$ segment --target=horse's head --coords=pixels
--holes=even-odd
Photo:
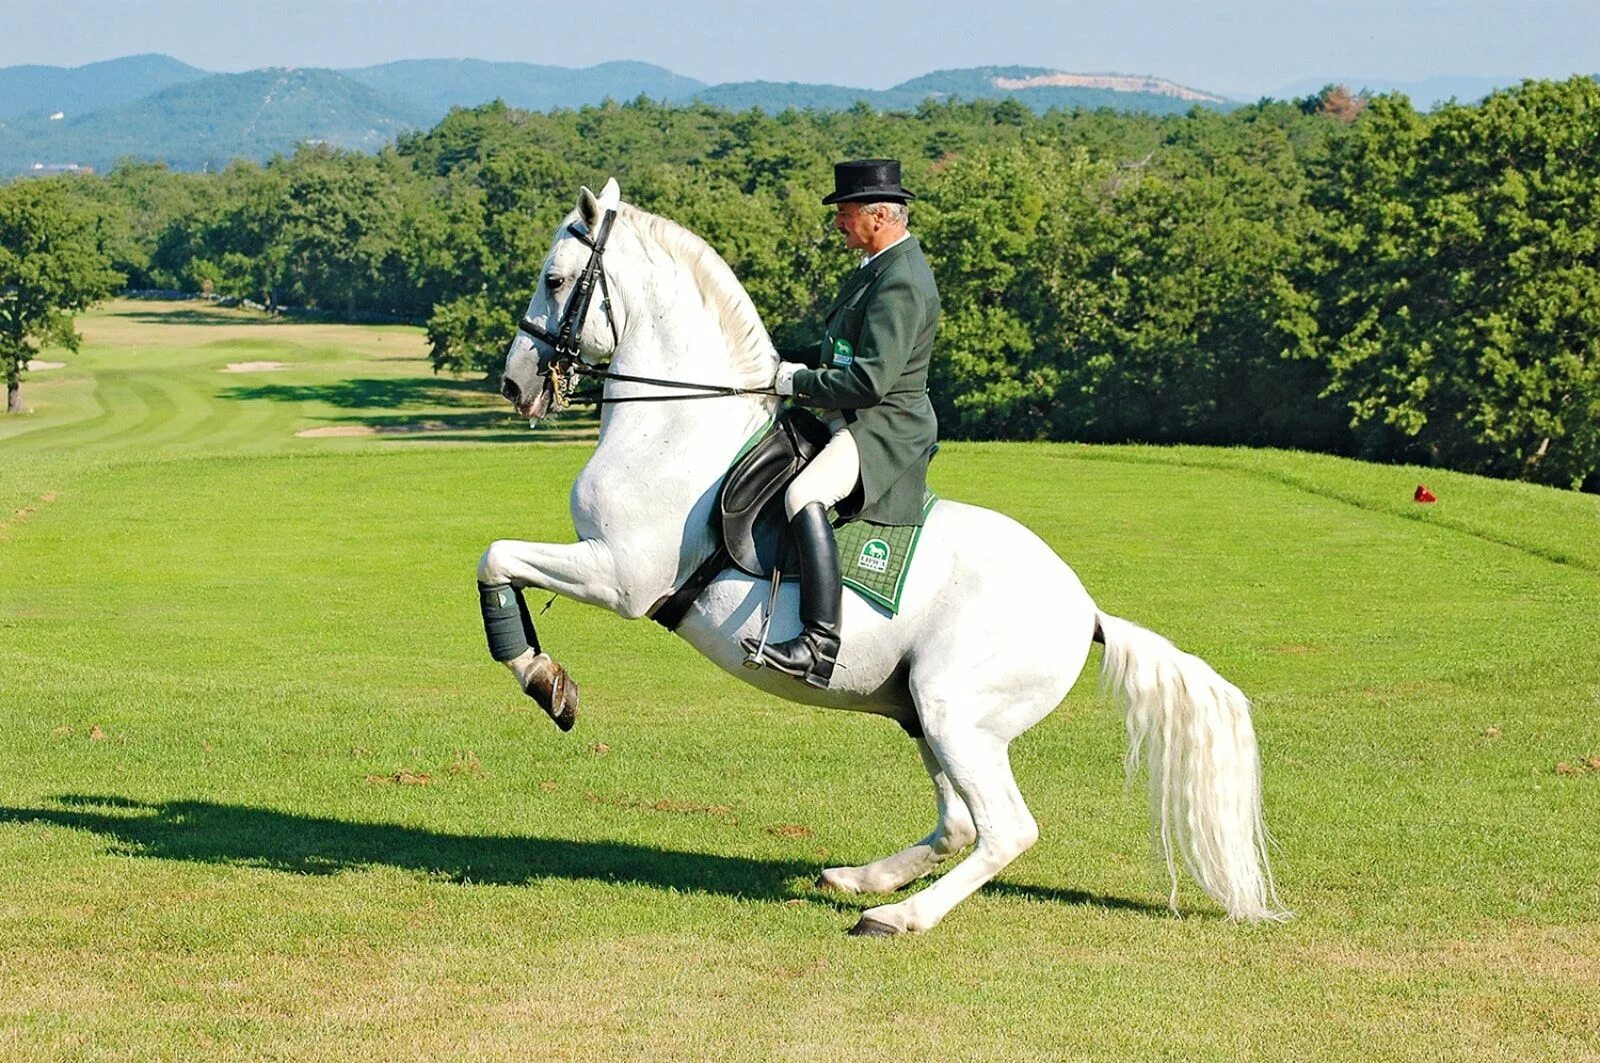
[[[603,225],[609,213],[620,209],[620,188],[612,178],[597,196],[586,187],[580,189],[576,209],[561,224],[541,270],[541,276],[514,341],[509,349],[500,389],[521,415],[535,420],[544,416],[556,399],[557,376],[573,358],[592,364],[615,352],[618,337],[603,267],[604,241],[609,234]]]

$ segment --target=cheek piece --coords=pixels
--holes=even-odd
[[[507,662],[515,659],[531,648],[537,653],[542,652],[533,622],[521,590],[509,584],[479,584],[480,603],[488,646],[492,658],[498,662]]]

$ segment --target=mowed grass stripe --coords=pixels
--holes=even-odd
[[[863,903],[812,889],[817,868],[879,856],[932,826],[932,797],[909,743],[885,722],[796,707],[757,695],[659,630],[560,600],[539,629],[585,688],[579,730],[561,736],[486,657],[472,583],[477,555],[492,537],[570,540],[565,498],[585,446],[433,446],[430,437],[295,439],[297,423],[370,423],[397,411],[352,404],[383,396],[430,415],[459,416],[416,366],[388,356],[395,333],[352,328],[341,383],[327,368],[262,375],[285,387],[244,402],[211,360],[161,368],[170,409],[91,454],[11,440],[26,491],[58,495],[0,535],[0,1054],[344,1057],[394,1051],[569,1058],[1109,1058],[1260,1059],[1589,1058],[1600,1039],[1600,857],[1591,843],[1600,774],[1572,768],[1600,751],[1597,577],[1549,555],[1588,556],[1587,499],[1474,479],[1440,480],[1440,507],[1412,515],[1410,471],[1273,451],[949,444],[932,467],[940,494],[1015,514],[1071,561],[1099,602],[1202,653],[1254,697],[1281,888],[1300,918],[1283,928],[1236,928],[1187,885],[1174,920],[1148,846],[1143,794],[1121,787],[1122,724],[1085,677],[1060,709],[1013,747],[1017,777],[1042,827],[1042,842],[929,936],[883,944],[842,937]],[[187,351],[197,345],[164,321],[109,315],[99,328]],[[215,434],[263,411],[260,437]],[[132,369],[109,345],[84,363]],[[214,404],[196,417],[187,393]]]
[[[93,449],[120,448],[125,444],[129,450],[136,448],[151,412],[149,397],[155,389],[138,377],[123,373],[113,373],[100,376],[96,388],[96,399],[104,412],[75,433],[59,433],[57,437],[61,442],[71,439],[75,448]],[[47,438],[36,442],[50,443],[57,441]]]
[[[215,390],[209,393],[209,413],[207,419],[198,429],[192,444],[196,450],[215,451],[259,450],[273,448],[281,443],[281,437],[290,437],[295,429],[294,421],[287,412],[269,402],[229,402],[220,400]]]

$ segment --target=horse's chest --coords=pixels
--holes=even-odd
[[[683,477],[681,452],[675,459],[648,447],[640,447],[626,453],[596,454],[575,479],[570,498],[571,515],[580,538],[601,538],[611,542],[647,538],[653,541],[662,538],[665,531],[675,546],[669,515],[685,513],[694,508],[696,491]]]

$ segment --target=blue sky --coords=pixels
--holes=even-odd
[[[592,5],[531,0],[257,0],[253,3],[146,0],[0,0],[0,67],[30,63],[69,66],[143,52],[161,52],[207,70],[234,71],[266,66],[356,67],[405,58],[460,57],[578,66],[616,59],[641,59],[711,83],[734,80],[816,81],[879,89],[935,69],[997,64],[1039,66],[1069,71],[1152,74],[1246,100],[1292,85],[1350,78],[1414,81],[1441,75],[1467,75],[1507,80],[1600,73],[1600,0],[1343,0],[1337,2],[1282,0],[993,0],[912,0],[895,4],[822,0],[761,4],[711,0],[616,0]]]

